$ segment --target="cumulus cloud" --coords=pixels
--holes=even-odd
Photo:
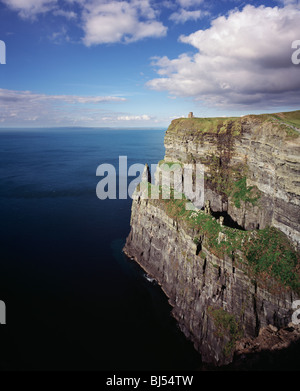
[[[151,4],[150,0],[66,0],[58,2],[58,0],[0,0],[13,10],[17,11],[20,16],[24,18],[35,18],[39,13],[51,12],[55,16],[62,16],[73,21],[77,20],[84,33],[83,42],[88,46],[96,44],[123,42],[134,42],[149,37],[162,37],[166,35],[168,29],[158,19],[159,13]]]
[[[84,42],[87,46],[95,44],[122,42],[133,42],[148,37],[160,37],[166,35],[167,29],[163,24],[155,19],[157,14],[150,4],[149,0],[133,0],[131,1],[103,1],[99,3],[94,1],[85,4],[85,8],[83,14],[83,28],[85,33]]]
[[[160,77],[152,80],[147,83],[150,88],[161,91],[166,90],[174,96],[187,96],[215,105],[267,105],[300,104],[300,68],[293,65],[291,59],[291,43],[300,36],[300,8],[295,4],[290,4],[284,7],[246,6],[241,10],[232,10],[227,17],[223,16],[216,18],[208,29],[198,31],[187,36],[181,36],[180,41],[190,45],[197,49],[196,55],[184,54],[174,59],[163,57],[153,59],[153,65],[157,68],[157,72]]]
[[[127,100],[123,97],[111,96],[88,96],[66,95],[51,95],[34,93],[30,91],[20,91],[0,89],[0,122],[9,125],[23,125],[35,123],[54,125],[59,124],[70,124],[79,123],[83,125],[98,121],[103,114],[103,104],[110,103],[123,102]]]

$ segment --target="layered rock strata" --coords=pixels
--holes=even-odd
[[[283,232],[300,248],[300,131],[295,130],[271,117],[255,116],[247,116],[240,119],[216,120],[208,125],[203,121],[207,129],[201,130],[201,119],[184,119],[174,120],[167,131],[165,138],[165,162],[194,163],[200,163],[204,165],[207,176],[205,192],[205,199],[210,201],[212,211],[226,211],[238,224],[246,229],[264,228],[269,225],[275,226]],[[233,185],[236,178],[244,175],[247,179],[247,186],[253,186],[258,190],[260,198],[259,204],[243,203],[237,208],[231,197],[225,192]],[[219,179],[223,179],[226,183],[220,183]]]
[[[300,296],[299,262],[300,226],[300,138],[295,130],[291,131],[288,123],[283,126],[276,117],[250,116],[240,119],[222,119],[206,120],[194,118],[173,121],[165,136],[166,155],[156,174],[156,186],[146,185],[136,192],[132,205],[131,228],[124,250],[129,257],[133,258],[153,277],[157,280],[168,297],[179,326],[200,353],[204,362],[220,365],[228,364],[232,361],[237,344],[242,338],[255,338],[263,328],[271,325],[279,329],[287,326],[291,321],[293,312],[292,305]],[[161,196],[161,181],[166,172],[164,163],[177,163],[181,166],[200,163],[205,167],[205,183],[204,202],[209,201],[209,211],[188,211],[186,207],[188,200],[163,200]],[[223,226],[223,220],[217,221],[209,212],[227,213],[244,230]],[[160,194],[156,199],[149,198],[148,189],[153,193]],[[173,187],[179,184],[173,179]],[[144,178],[150,179],[146,172]]]

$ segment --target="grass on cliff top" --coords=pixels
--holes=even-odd
[[[149,184],[149,197],[152,192],[159,195],[159,199],[154,200],[150,199],[151,203],[162,208],[166,212],[169,217],[175,219],[187,228],[193,230],[195,243],[203,243],[205,247],[218,257],[222,258],[225,254],[242,263],[244,269],[263,286],[270,284],[270,279],[274,279],[277,285],[270,288],[278,290],[290,288],[300,294],[300,254],[296,252],[287,237],[280,231],[273,227],[268,227],[264,229],[256,231],[244,231],[220,225],[214,217],[201,211],[195,210],[187,210],[187,204],[190,201],[182,194],[171,192],[171,199],[162,199],[162,188]],[[173,199],[181,197],[181,199]]]
[[[274,119],[281,122],[295,127],[300,129],[300,110],[296,111],[288,112],[286,112],[271,114],[265,114],[261,115],[261,117],[267,119],[265,120],[270,120]]]
[[[177,133],[182,131],[185,132],[196,133],[194,132],[201,133],[212,133],[225,132],[227,127],[229,123],[232,124],[236,133],[240,133],[240,118],[236,117],[229,117],[225,118],[221,117],[217,117],[215,118],[181,118],[173,120],[168,128],[168,132]]]
[[[200,134],[209,133],[219,133],[225,132],[229,124],[233,127],[233,135],[235,136],[240,134],[241,130],[241,123],[242,119],[239,117],[221,117],[201,118],[196,117],[192,118],[179,118],[172,121],[167,132],[172,133],[178,133],[182,132],[187,133],[202,133]],[[288,137],[296,138],[300,136],[300,110],[296,111],[270,114],[248,115],[244,117],[260,119],[263,122],[267,121],[275,124],[282,125],[282,128]]]
[[[300,110],[296,111],[270,114],[263,114],[254,116],[254,115],[248,116],[254,118],[258,118],[264,121],[273,123],[275,125],[279,126],[280,130],[285,133],[286,137],[294,139],[300,137]]]

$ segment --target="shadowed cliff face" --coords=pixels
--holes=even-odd
[[[145,199],[143,191],[138,191],[132,205],[131,228],[124,250],[127,255],[134,258],[143,268],[159,282],[173,307],[173,314],[185,335],[194,342],[195,348],[202,354],[202,361],[216,365],[225,365],[232,362],[239,342],[244,338],[256,338],[263,329],[272,324],[280,330],[291,322],[293,312],[292,303],[300,298],[299,250],[300,238],[300,139],[298,131],[294,129],[295,119],[287,114],[270,116],[251,116],[235,119],[181,119],[173,121],[168,130],[165,139],[166,155],[163,163],[202,163],[205,168],[205,200],[210,202],[212,212],[226,213],[241,229],[223,226],[207,211],[186,211],[185,204],[188,200]],[[156,174],[157,190],[164,175],[164,165],[160,164]]]

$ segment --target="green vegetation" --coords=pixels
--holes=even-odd
[[[206,174],[205,179],[210,185],[215,190],[226,199],[231,198],[237,208],[241,208],[241,201],[247,202],[256,205],[260,197],[260,193],[256,186],[247,186],[247,177],[246,179],[247,166],[240,164],[233,166],[226,165],[219,156],[213,155],[209,155],[209,171],[210,175]]]
[[[235,117],[229,117],[227,118],[219,117],[213,118],[181,118],[173,120],[168,129],[167,133],[183,133],[196,135],[195,142],[197,142],[197,138],[199,138],[206,133],[222,135],[227,133],[228,127],[232,128],[231,131],[232,136],[236,137],[240,135],[242,131],[242,124],[243,118]],[[249,115],[248,118],[257,119],[262,122],[271,122],[278,125],[281,130],[284,131],[288,138],[296,138],[300,136],[300,110],[296,111],[271,114]]]
[[[224,347],[224,353],[227,358],[233,353],[235,348],[235,344],[243,335],[242,329],[239,323],[236,319],[236,317],[225,310],[223,308],[215,309],[212,307],[208,307],[208,313],[211,317],[217,330],[216,331],[217,336],[221,338],[228,336],[229,340]]]
[[[201,253],[197,254],[203,259],[204,259],[208,256],[207,255],[203,250],[199,252]]]
[[[300,293],[300,254],[296,252],[286,236],[280,231],[273,227],[268,227],[264,229],[256,231],[244,231],[220,225],[214,217],[198,210],[192,211],[186,209],[186,205],[189,201],[183,194],[175,192],[171,189],[171,199],[163,199],[163,191],[161,187],[148,184],[149,188],[149,195],[156,194],[158,199],[150,199],[149,201],[166,212],[168,216],[176,220],[189,230],[194,232],[193,241],[197,245],[201,242],[210,252],[220,258],[227,256],[234,258],[248,275],[263,286],[270,285],[270,289],[281,290],[285,290],[291,288],[295,291]],[[219,240],[220,232],[225,239]]]
[[[300,280],[299,276],[300,268],[300,262],[299,255],[294,251],[286,237],[282,232],[273,227],[264,230],[258,231],[258,234],[251,240],[251,245],[245,246],[247,260],[253,272],[254,276],[258,275],[265,279],[267,283],[268,276],[272,276],[284,286],[289,286],[294,290],[300,292]]]
[[[220,258],[230,255],[257,284],[266,285],[271,289],[280,290],[292,289],[300,293],[300,254],[296,252],[286,236],[277,229],[268,227],[258,231],[244,231],[222,226],[211,216],[201,211],[193,211],[185,209],[188,201],[182,193],[171,192],[171,199],[163,199],[163,194],[169,194],[161,188],[149,185],[158,198],[149,201],[164,209],[168,216],[176,220],[190,231],[193,231],[194,242],[197,246],[201,243],[213,254]],[[285,137],[289,139],[299,137],[300,122],[300,111],[287,113],[253,115],[241,118],[183,118],[174,120],[168,128],[167,135],[175,133],[185,137],[191,135],[194,142],[201,142],[203,136],[207,134],[215,140],[215,149],[213,153],[206,156],[201,163],[210,168],[205,174],[205,185],[220,194],[225,201],[229,199],[239,209],[243,203],[257,205],[260,197],[260,191],[255,187],[247,186],[247,160],[232,165],[235,141],[240,138],[244,121],[251,120],[258,133],[262,125],[266,123],[266,137]],[[159,165],[166,163],[163,169],[167,170],[175,163],[162,160]],[[187,162],[195,160],[191,154],[186,158]],[[205,258],[200,250],[198,256]]]
[[[170,125],[168,129],[168,133],[175,133],[182,132],[195,134],[196,133],[200,134],[209,133],[226,133],[228,125],[233,127],[233,131],[236,135],[240,134],[241,128],[241,119],[236,117],[229,117],[227,118],[219,117],[216,118],[181,118],[173,120]]]
[[[300,135],[300,110],[296,111],[280,113],[268,114],[254,115],[248,116],[254,119],[256,118],[262,120],[262,122],[270,122],[275,125],[277,125],[277,128],[288,138],[298,138]]]
[[[199,238],[197,237],[195,237],[193,241],[195,243],[193,244],[199,245],[201,243]]]
[[[256,205],[257,202],[260,197],[260,195],[257,190],[255,192],[255,188],[254,186],[248,187],[246,181],[246,177],[244,177],[237,181],[233,184],[233,188],[230,194],[236,207],[239,208],[241,207],[241,201],[248,202],[252,204],[252,205]]]
[[[274,114],[270,117],[272,117],[278,120],[287,124],[288,125],[290,125],[300,129],[300,110],[297,111],[289,112]]]
[[[285,130],[287,138],[293,138],[291,139],[298,138],[300,135],[300,133],[293,129],[285,126],[284,130]]]

